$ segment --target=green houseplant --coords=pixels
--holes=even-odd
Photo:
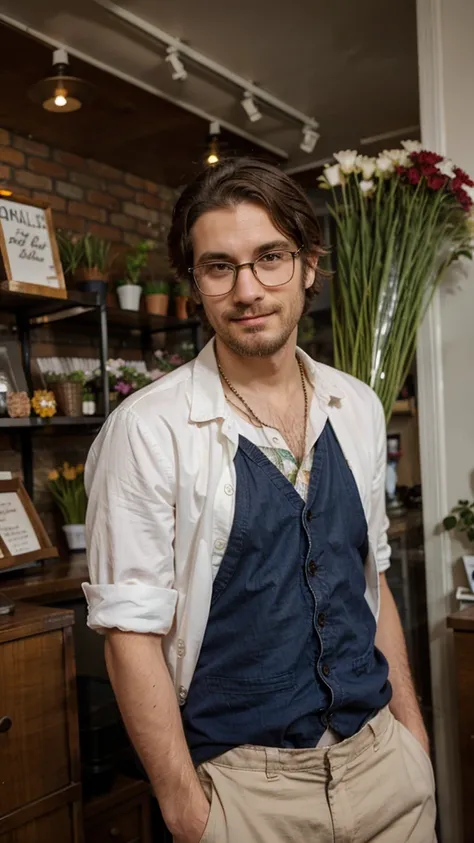
[[[57,231],[57,239],[61,261],[65,274],[69,275],[75,279],[79,288],[89,292],[103,292],[104,286],[108,280],[108,274],[110,267],[110,252],[111,244],[107,241],[90,233],[80,236]]]
[[[178,319],[184,320],[188,318],[188,314],[187,307],[191,292],[191,287],[189,281],[185,280],[179,280],[176,285],[175,301],[176,305],[176,315]]]
[[[141,275],[148,263],[149,257],[149,253],[155,244],[149,240],[141,240],[127,255],[125,261],[125,276],[117,282],[117,293],[121,309],[138,311],[140,304],[140,299],[142,290],[141,283]]]
[[[148,313],[156,315],[166,316],[168,312],[170,285],[167,281],[161,280],[151,280],[146,282],[143,289],[146,307]]]

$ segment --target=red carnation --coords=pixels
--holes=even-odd
[[[439,190],[445,186],[447,178],[443,175],[438,173],[437,174],[429,175],[427,179],[427,183],[429,188],[433,190]]]
[[[457,178],[460,182],[468,186],[474,186],[474,181],[469,177],[467,173],[460,168],[455,166],[454,171]]]
[[[407,175],[409,183],[413,185],[417,185],[419,182],[421,178],[421,174],[420,174],[419,170],[414,167],[412,167],[407,171]]]
[[[424,176],[427,177],[434,175],[438,173],[437,167],[431,164],[422,164],[421,167],[421,171]]]
[[[456,197],[465,211],[469,211],[473,204],[473,202],[465,191],[460,188],[456,193]]]
[[[443,157],[433,152],[425,151],[421,151],[418,155],[418,160],[419,164],[424,165],[424,164],[433,166],[443,161]]]

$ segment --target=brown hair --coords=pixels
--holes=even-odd
[[[311,204],[301,187],[287,175],[276,167],[266,162],[251,158],[228,158],[213,167],[208,168],[186,187],[174,207],[168,241],[169,256],[172,265],[180,278],[189,277],[189,269],[193,264],[193,252],[190,234],[192,227],[200,216],[208,211],[234,206],[246,201],[257,204],[266,210],[273,224],[285,236],[292,239],[298,247],[302,247],[303,266],[306,271],[312,258],[324,254],[321,242],[319,225]],[[321,284],[317,275],[315,282],[306,292],[305,313],[308,309],[312,299],[320,290]]]

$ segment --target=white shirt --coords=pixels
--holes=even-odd
[[[128,398],[112,413],[91,448],[85,468],[85,481],[89,499],[86,523],[90,583],[82,585],[89,605],[88,625],[101,632],[108,628],[162,635],[165,655],[180,703],[184,703],[195,670],[208,619],[214,578],[225,553],[233,522],[236,480],[234,459],[238,446],[238,428],[234,415],[225,398],[211,341],[197,358]],[[320,410],[330,421],[357,484],[368,525],[369,551],[365,566],[367,603],[377,619],[379,608],[379,574],[389,567],[390,550],[387,542],[385,504],[386,437],[383,409],[374,392],[355,378],[316,362],[299,350],[316,399],[315,424],[320,427]]]

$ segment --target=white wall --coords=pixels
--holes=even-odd
[[[439,531],[440,522],[459,497],[471,497],[474,466],[474,266],[468,263],[463,268],[464,276],[453,272],[436,297],[421,331],[418,352],[418,376],[420,415],[420,432],[426,553],[426,564],[439,799],[443,843],[457,843],[461,840],[459,802],[459,769],[451,635],[446,629],[446,615],[454,608],[453,589],[458,577],[455,567],[462,550],[456,541]],[[448,156],[474,177],[474,0],[417,0],[422,140],[426,147]]]

